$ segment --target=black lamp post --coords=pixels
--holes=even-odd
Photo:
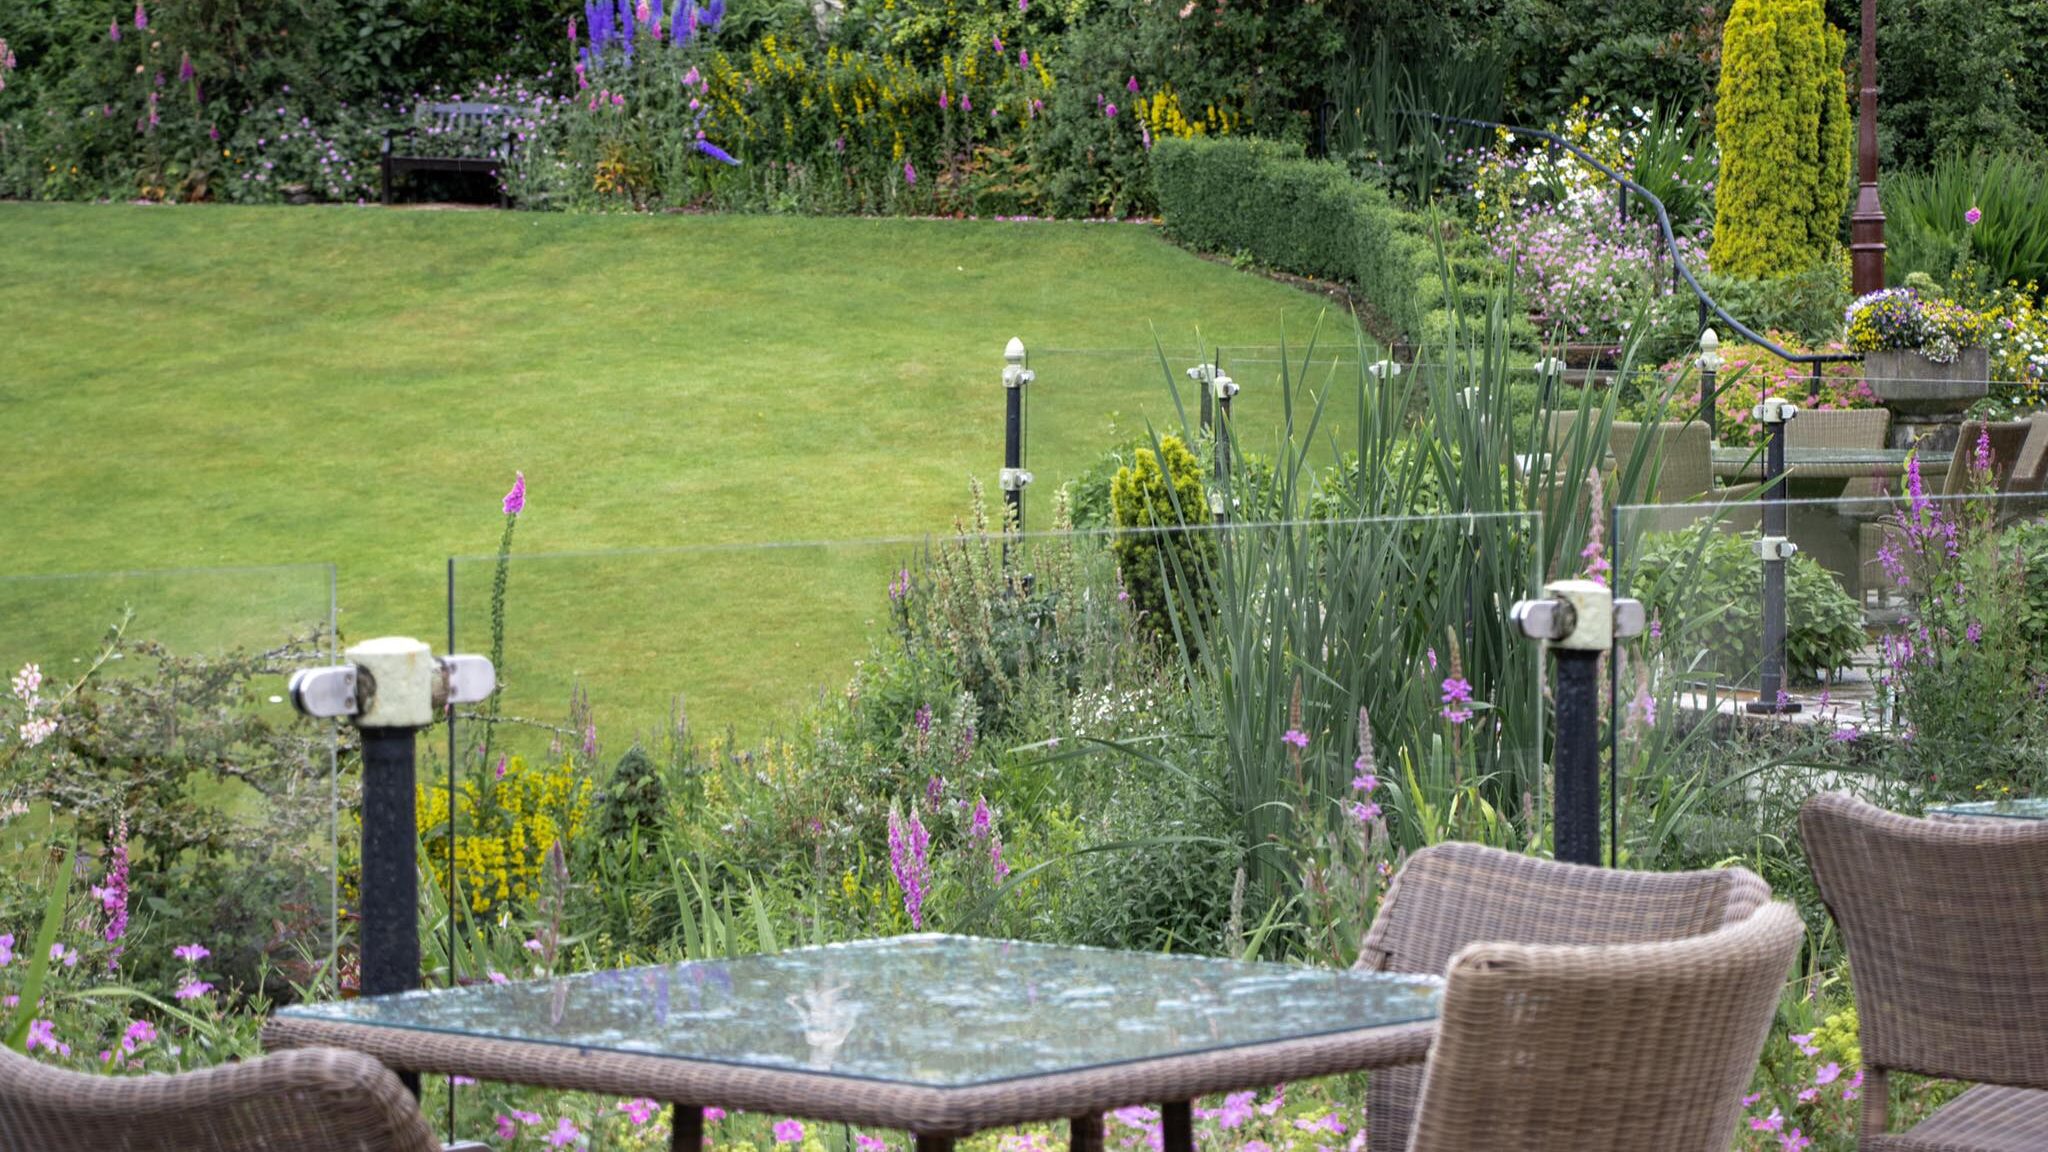
[[[1861,9],[1859,120],[1858,137],[1859,185],[1851,220],[1852,290],[1857,297],[1883,289],[1885,281],[1884,215],[1878,190],[1876,44],[1877,12],[1876,0],[1862,0]]]

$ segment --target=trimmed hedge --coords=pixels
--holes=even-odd
[[[1165,230],[1177,241],[1199,251],[1233,254],[1244,252],[1261,265],[1291,273],[1348,283],[1401,333],[1422,343],[1440,340],[1449,329],[1451,297],[1468,316],[1483,316],[1492,278],[1490,263],[1474,245],[1454,243],[1447,250],[1456,291],[1447,290],[1437,246],[1429,239],[1424,218],[1397,206],[1382,188],[1355,179],[1340,165],[1305,159],[1300,147],[1267,140],[1227,138],[1160,139],[1151,152],[1155,187]]]

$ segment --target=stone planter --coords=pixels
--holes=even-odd
[[[1919,352],[1890,350],[1865,353],[1864,377],[1881,403],[1895,414],[1890,439],[1891,447],[1911,447],[1917,441],[1925,451],[1939,452],[1953,448],[1964,411],[1988,393],[1988,351],[1983,348],[1964,349],[1953,363],[1935,363]]]

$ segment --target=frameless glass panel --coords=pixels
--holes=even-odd
[[[983,1084],[1109,1065],[1411,1023],[1435,1017],[1442,984],[1431,977],[1045,945],[925,934],[790,951],[772,955],[600,972],[439,992],[410,993],[287,1010],[308,1018],[940,1087]]]
[[[1548,837],[1539,649],[1508,625],[1508,605],[1541,586],[1541,522],[1527,514],[1216,524],[1135,532],[996,533],[986,510],[927,538],[456,560],[455,646],[500,653],[501,695],[458,716],[453,758],[436,745],[421,814],[437,881],[476,925],[530,925],[552,888],[545,856],[554,837],[687,852],[660,869],[658,884],[601,851],[569,852],[591,921],[562,922],[560,934],[654,948],[679,938],[693,957],[928,927],[1139,948],[1313,955],[1348,963],[1399,853],[1450,836],[1526,848]],[[914,822],[927,831],[937,880],[917,899],[892,836]],[[785,883],[813,905],[797,925],[760,926],[754,889]],[[491,955],[460,960],[458,976],[481,977]]]
[[[281,1000],[333,992],[337,894],[335,728],[298,717],[286,699],[285,680],[296,668],[326,665],[334,660],[334,570],[327,565],[0,577],[0,659],[13,677],[0,756],[0,833],[10,894],[29,902],[8,906],[25,918],[43,906],[25,893],[46,890],[51,876],[37,863],[59,849],[75,850],[60,979],[76,984],[129,986],[166,1002],[200,981],[217,995],[250,994]],[[34,936],[34,924],[17,919],[8,925],[18,943]],[[112,1046],[119,1036],[65,1041]]]
[[[1614,706],[1626,841],[1659,867],[1699,866],[1728,858],[1782,859],[1756,850],[1761,838],[1791,843],[1798,806],[1817,790],[1851,790],[1885,807],[1909,813],[2048,795],[2048,753],[2037,739],[2047,670],[2048,532],[2033,498],[1983,490],[1936,496],[1937,478],[1878,475],[1821,478],[1870,490],[1833,499],[1787,502],[1785,536],[1797,550],[1784,565],[1782,688],[1764,691],[1770,606],[1761,558],[1762,508],[1750,495],[1730,496],[1715,506],[1625,507],[1617,511],[1620,580],[1651,607],[1652,633],[1630,645],[1618,668]],[[1809,881],[1795,872],[1767,879],[1802,890]],[[1877,469],[1895,474],[1903,465],[1886,460]]]

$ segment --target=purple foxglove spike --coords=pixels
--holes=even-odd
[[[711,0],[704,10],[704,25],[707,29],[716,27],[721,21],[725,11],[725,0]]]

